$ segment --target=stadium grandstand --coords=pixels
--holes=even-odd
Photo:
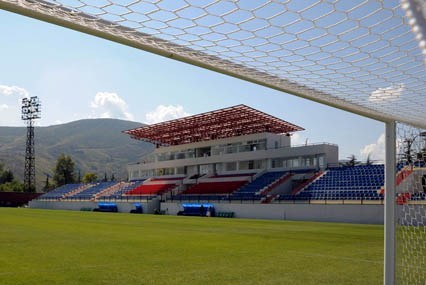
[[[43,195],[31,203],[33,207],[59,208],[66,207],[73,209],[90,208],[96,208],[96,202],[114,202],[124,206],[118,206],[118,211],[129,211],[133,202],[141,202],[145,208],[144,213],[152,213],[157,210],[170,214],[182,214],[183,205],[190,203],[206,204],[213,203],[219,212],[233,212],[235,217],[247,217],[282,218],[281,213],[290,207],[300,207],[285,218],[294,219],[311,219],[328,220],[329,216],[304,208],[308,205],[353,205],[356,210],[348,207],[334,211],[337,221],[352,221],[372,223],[381,223],[383,216],[378,213],[383,210],[384,190],[384,165],[339,166],[338,146],[331,143],[292,145],[291,140],[293,134],[304,128],[244,105],[230,107],[160,123],[143,126],[122,132],[136,139],[152,143],[157,147],[138,162],[127,165],[129,181],[103,182],[84,184],[67,184]],[[403,184],[412,173],[417,173],[412,167],[399,164],[397,169],[398,185]],[[420,188],[412,198],[421,203],[425,196]],[[408,197],[402,196],[398,202],[404,202]],[[361,211],[365,214],[355,218]],[[251,208],[249,215],[247,208]]]

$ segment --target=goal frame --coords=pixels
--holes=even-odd
[[[49,13],[50,2],[41,0],[0,0],[0,9],[8,11],[43,21],[88,34],[176,60],[237,78],[294,95],[306,99],[382,122],[385,124],[385,185],[384,222],[384,285],[393,285],[396,281],[396,228],[397,216],[395,171],[396,167],[396,125],[399,121],[415,126],[425,128],[426,122],[420,125],[415,122],[404,120],[404,118],[381,112],[365,106],[358,106],[352,102],[348,102],[341,98],[307,87],[297,86],[291,89],[292,83],[284,78],[275,77],[257,70],[241,66],[237,66],[233,63],[222,59],[214,58],[215,65],[205,60],[209,56],[184,47],[178,47],[181,53],[170,51],[165,47],[174,45],[169,42],[162,43],[161,40],[147,34],[140,34],[147,41],[141,42],[131,38],[122,37],[110,31],[117,29],[124,33],[132,32],[130,28],[118,27],[111,28],[111,23],[102,20],[97,22],[98,28],[82,24],[85,20],[90,20],[89,16],[85,19],[83,14],[76,14],[67,19],[59,17],[53,13]],[[419,31],[426,31],[426,26],[424,18],[417,27]],[[46,10],[30,9],[34,3],[40,3]],[[71,15],[73,11],[63,8],[64,15],[68,13]],[[414,0],[401,0],[401,2],[414,4]],[[146,44],[151,40],[156,41],[158,45]],[[422,19],[422,15],[414,15],[415,19]],[[190,55],[198,53],[194,58]],[[262,76],[267,79],[261,81]],[[102,25],[108,28],[103,30]],[[75,21],[69,21],[74,17]],[[235,68],[226,68],[230,66]]]

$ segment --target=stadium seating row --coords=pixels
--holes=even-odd
[[[274,199],[281,201],[286,200],[333,200],[338,199],[357,200],[362,199],[383,200],[384,168],[383,164],[363,166],[330,168],[321,176],[308,184],[298,193],[279,195]],[[179,178],[155,178],[148,181],[112,182],[99,182],[91,185],[77,184],[70,184],[59,187],[52,191],[41,196],[40,199],[93,199],[98,193],[100,198],[119,199],[125,197],[161,195],[170,191],[178,186],[172,180],[183,180],[183,176]],[[265,201],[261,190],[286,175],[283,171],[266,172],[251,181],[222,181],[227,177],[234,178],[239,176],[231,175],[216,175],[220,182],[200,181],[178,195],[173,195],[173,199],[185,201],[198,200],[242,200]],[[412,200],[426,200],[426,193],[416,193],[412,196]]]
[[[140,185],[134,189],[127,192],[126,195],[160,195],[169,191],[176,187],[176,184],[172,184],[168,183],[166,184],[144,184]]]
[[[231,181],[227,182],[203,182],[196,184],[185,191],[181,194],[230,194],[236,190],[243,185],[247,183],[246,181]]]

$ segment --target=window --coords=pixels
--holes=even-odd
[[[295,167],[299,167],[300,165],[299,160],[300,159],[296,158],[292,160],[292,166]]]
[[[184,159],[185,157],[185,153],[183,152],[178,152],[180,153],[176,153],[175,156],[176,159]]]
[[[235,162],[228,162],[230,163],[226,163],[225,167],[226,171],[233,171],[237,169],[237,163]]]
[[[248,170],[265,168],[266,163],[265,160],[251,160],[247,161],[240,161],[239,164],[239,170]]]
[[[176,174],[185,174],[185,168],[183,167],[177,167],[176,170]]]
[[[200,165],[200,174],[205,174],[209,173],[209,171],[211,168],[211,166],[207,164],[203,165]]]
[[[139,172],[140,171],[137,170],[133,171],[131,175],[131,179],[135,179],[139,178]]]
[[[197,157],[207,157],[211,155],[211,148],[209,147],[205,147],[201,148],[198,148],[197,151]]]
[[[324,156],[320,156],[318,160],[319,162],[319,167],[323,168],[325,165],[325,161]]]
[[[161,169],[156,169],[155,174],[156,176],[169,175],[174,175],[175,173],[175,172],[174,168],[159,168]]]
[[[306,158],[305,159],[305,166],[313,166],[316,164],[314,163],[315,161],[314,157],[308,157]]]

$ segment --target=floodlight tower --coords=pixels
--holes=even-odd
[[[24,185],[24,192],[35,192],[35,162],[34,139],[34,121],[41,118],[41,104],[38,97],[34,96],[29,98],[22,98],[22,120],[26,121],[27,125],[27,136],[26,145],[25,162]]]

